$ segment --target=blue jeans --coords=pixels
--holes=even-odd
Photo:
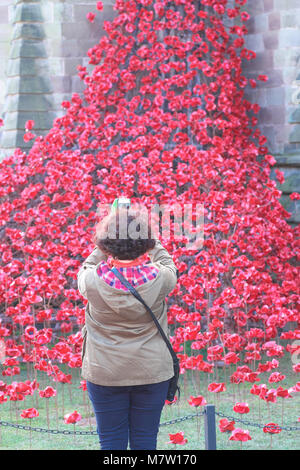
[[[97,424],[97,430],[101,447],[101,450],[127,450],[129,441],[130,450],[155,450],[161,414],[166,398],[169,384],[169,380],[163,382],[152,384],[129,386],[105,386],[97,385],[87,381],[87,386],[88,394],[93,406]]]

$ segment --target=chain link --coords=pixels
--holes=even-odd
[[[31,427],[31,426],[12,423],[0,420],[0,426],[7,426],[18,429],[37,432],[53,434],[74,435],[97,435],[97,431],[78,431],[50,429],[38,427]],[[232,421],[238,422],[248,426],[256,427],[262,429],[267,425],[229,416],[221,412],[216,411],[215,414],[223,418],[226,418]],[[181,417],[176,418],[159,424],[160,427],[171,425],[201,416],[205,415],[205,411],[192,414]],[[274,426],[268,425],[268,429],[277,429],[289,431],[300,431],[300,427],[294,426]]]
[[[37,432],[54,434],[75,435],[97,435],[97,431],[81,431],[61,430],[57,430],[38,427],[31,427],[31,426],[12,423],[0,420],[0,426],[7,426],[18,429]],[[183,417],[176,418],[174,419],[160,424],[160,427],[169,425],[184,421],[189,419],[193,419],[194,417],[204,415],[204,412],[200,412],[192,415],[187,415]]]
[[[191,415],[187,415],[183,417],[176,418],[172,420],[165,422],[161,423],[160,426],[160,427],[169,425],[184,421],[189,419],[193,419],[195,417],[201,416],[205,414],[205,412],[199,412]]]
[[[83,435],[97,435],[97,431],[79,431],[59,430],[49,429],[37,427],[33,427],[26,425],[22,425],[8,422],[4,421],[0,421],[0,426],[7,426],[19,429],[26,430],[30,430],[36,432],[55,434],[59,434],[70,435],[74,434]]]
[[[239,422],[245,425],[260,428],[262,429],[267,426],[265,424],[257,423],[230,416],[227,415],[221,412],[216,411],[215,414],[221,417],[227,418],[228,419],[232,421]],[[268,429],[277,429],[289,431],[300,431],[300,427],[294,426],[281,426],[279,425],[275,426],[267,425]]]

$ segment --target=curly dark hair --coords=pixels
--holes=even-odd
[[[99,224],[95,239],[97,246],[105,253],[121,260],[133,260],[144,254],[149,250],[153,249],[155,245],[155,239],[151,237],[151,228],[146,219],[139,217],[140,223],[137,220],[138,213],[131,213],[126,209],[120,209],[115,212],[110,214]],[[139,234],[139,236],[134,238],[130,236],[130,226],[133,222],[136,230],[135,234]],[[120,220],[125,220],[125,226],[123,225],[120,234]],[[125,219],[121,219],[122,215],[126,217]]]

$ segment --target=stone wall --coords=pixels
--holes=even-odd
[[[300,191],[300,101],[298,97],[298,91],[300,96],[300,0],[257,0],[249,1],[249,5],[246,9],[252,17],[247,24],[249,32],[246,41],[246,46],[256,52],[256,58],[250,62],[244,61],[244,71],[247,78],[255,77],[259,74],[266,74],[270,79],[266,82],[260,82],[256,90],[248,90],[246,95],[250,100],[259,104],[261,109],[258,115],[259,121],[258,126],[262,133],[267,137],[269,150],[276,158],[277,162],[276,168],[283,172],[286,180],[284,184],[277,186],[283,193],[281,202],[292,215],[290,222],[294,224],[300,222],[300,202],[290,201],[289,194],[295,191]],[[271,174],[274,177],[275,166]]]
[[[5,117],[5,125],[0,134],[0,154],[6,155],[12,152],[15,147],[29,148],[31,143],[24,143],[23,139],[25,122],[31,117],[36,123],[35,129],[38,134],[43,134],[50,128],[54,117],[63,114],[61,102],[69,98],[73,92],[81,93],[84,87],[77,74],[77,65],[88,65],[87,50],[97,42],[104,33],[102,26],[103,21],[113,19],[117,12],[113,10],[114,0],[102,0],[104,7],[101,12],[96,9],[96,1],[74,0],[21,0],[8,1],[1,2],[0,13],[4,35],[0,30],[0,62],[2,66],[0,72],[0,117]],[[95,21],[91,24],[86,18],[86,14],[90,11],[97,13]],[[24,84],[31,77],[31,89],[26,88]],[[23,96],[17,96],[19,92]]]
[[[12,26],[10,21],[9,10],[10,12],[9,5],[11,4],[11,0],[2,0],[0,6],[0,118],[2,115],[5,96],[6,90],[6,73],[8,60],[10,49],[10,45],[12,30]]]

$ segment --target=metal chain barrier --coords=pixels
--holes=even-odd
[[[61,434],[70,435],[74,434],[85,435],[95,435],[98,433],[95,431],[76,431],[62,430],[46,429],[48,428],[33,427],[26,425],[22,425],[8,422],[4,421],[0,421],[0,426],[7,426],[23,430],[30,431],[45,433],[56,434]]]
[[[239,422],[245,425],[259,428],[263,429],[266,425],[259,423],[257,423],[226,415],[225,413],[215,411],[215,414],[223,418],[226,418],[232,421]],[[289,431],[300,431],[300,427],[296,426],[282,426],[278,425],[274,426],[269,425],[267,426],[271,431],[272,428],[277,429]]]
[[[172,424],[173,424],[187,420],[192,419],[195,417],[202,416],[206,413],[204,412],[200,412],[193,414],[184,416],[184,417],[175,418],[175,419],[165,422],[164,422],[160,424],[160,427],[165,426]]]
[[[270,425],[257,423],[239,418],[226,415],[225,413],[215,411],[215,407],[212,405],[205,405],[205,411],[195,413],[176,418],[160,423],[160,427],[166,426],[192,419],[196,417],[203,416],[205,417],[205,448],[208,450],[216,450],[216,430],[215,415],[224,418],[249,426],[255,427],[261,429],[265,428],[266,426],[271,430],[300,431],[300,426],[290,426]],[[3,421],[0,420],[0,426],[7,426],[18,429],[29,431],[53,434],[74,435],[80,435],[84,436],[91,435],[97,435],[97,431],[83,431],[50,429],[38,427],[34,427]]]
[[[37,432],[55,434],[74,435],[97,435],[97,431],[82,431],[60,430],[50,429],[38,427],[31,427],[31,426],[12,423],[0,420],[0,426],[6,426],[15,428],[28,431],[32,431]],[[171,420],[166,422],[160,423],[160,427],[166,426],[187,420],[192,419],[198,416],[204,415],[204,412],[201,412],[193,414],[184,416],[184,417],[175,418]]]

